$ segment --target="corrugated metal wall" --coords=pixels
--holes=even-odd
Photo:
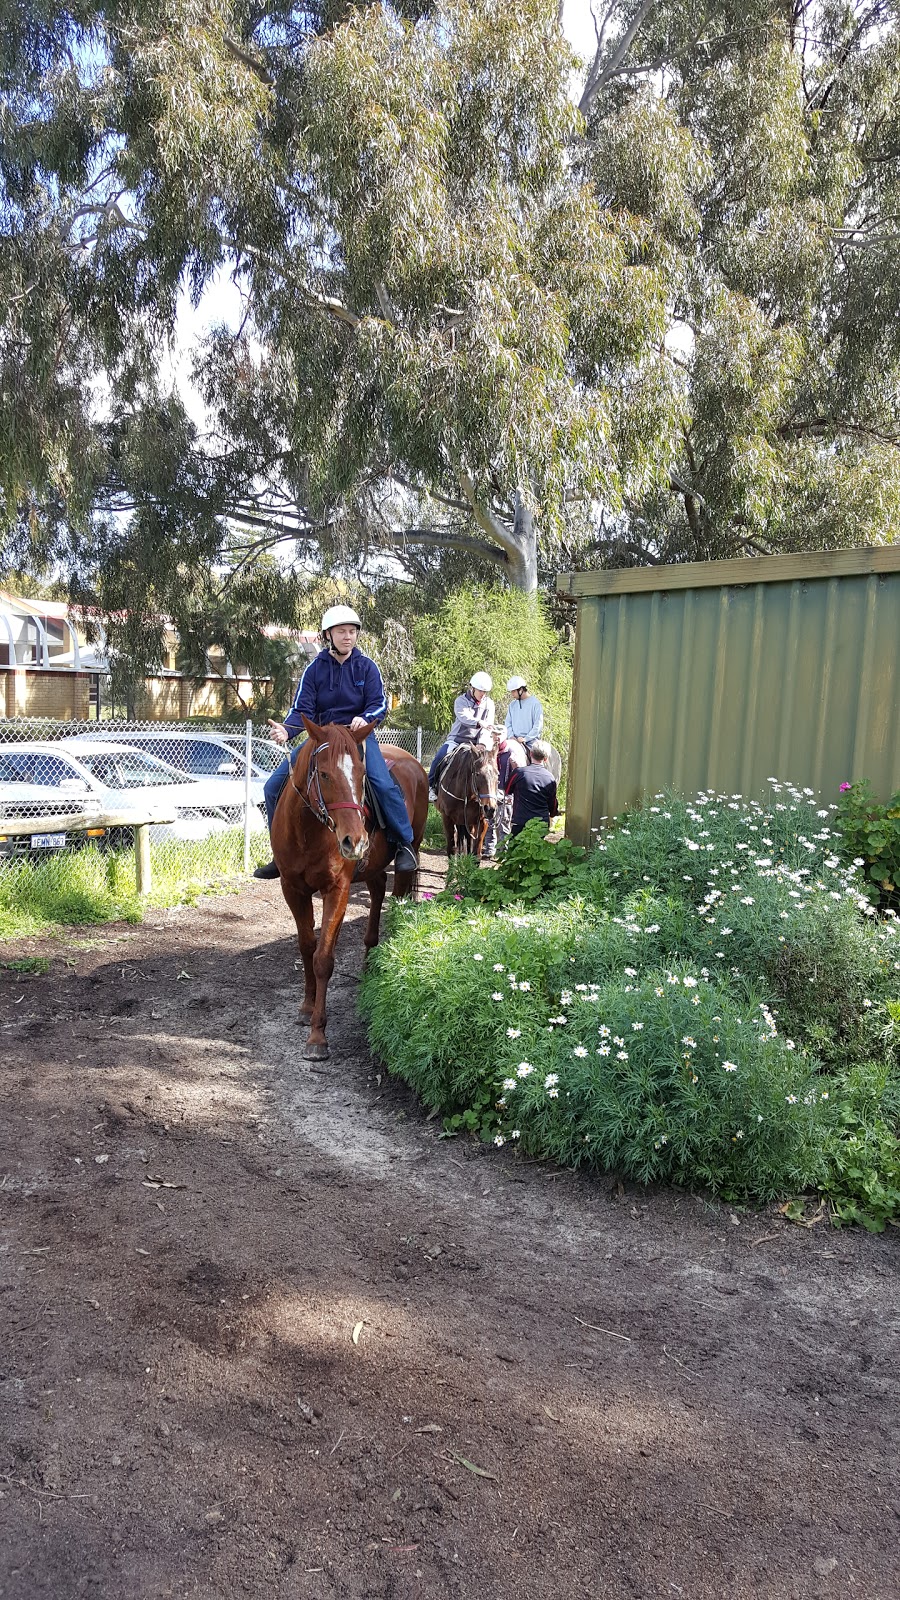
[[[882,798],[900,787],[900,548],[560,576],[559,589],[578,598],[575,680],[567,805],[568,835],[584,844],[601,821],[646,794],[671,785],[689,793],[708,787],[749,796],[765,794],[769,777],[789,778],[834,800],[841,781],[869,777]]]

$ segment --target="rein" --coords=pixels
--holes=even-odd
[[[293,773],[294,763],[290,763],[289,774],[291,785],[304,803],[320,823],[336,834],[336,824],[322,796],[317,760],[318,754],[329,747],[327,740],[313,750],[308,763],[306,793],[295,783]],[[333,802],[330,811],[341,809],[353,810],[365,816],[365,807],[354,802]],[[315,805],[309,796],[314,782],[315,786]]]

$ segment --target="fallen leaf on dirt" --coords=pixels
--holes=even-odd
[[[473,1463],[469,1460],[455,1453],[451,1453],[447,1458],[461,1465],[467,1470],[477,1476],[496,1481],[497,1475],[490,1471],[482,1468]]]
[[[143,1256],[149,1256],[150,1252],[147,1250],[140,1247],[136,1247],[136,1253],[137,1253]]]
[[[435,1423],[429,1423],[424,1425],[416,1430],[417,1434],[436,1434],[442,1432],[441,1426]]]
[[[187,1185],[183,1183],[171,1182],[158,1177],[148,1175],[147,1179],[141,1180],[143,1186],[150,1188],[157,1189],[161,1188],[175,1190],[187,1189]]]
[[[398,1488],[393,1492],[392,1497],[392,1502],[398,1502],[401,1497],[401,1490]]]
[[[95,1164],[106,1164],[110,1159],[108,1154],[101,1154],[94,1157]]]
[[[561,1422],[561,1418],[555,1414],[546,1406],[542,1406],[542,1409],[549,1418],[555,1422],[559,1423]]]
[[[359,1320],[355,1325],[352,1331],[352,1341],[355,1345],[359,1345],[360,1337],[364,1327],[364,1322]]]
[[[190,981],[192,975],[183,969],[177,976],[176,981]]]

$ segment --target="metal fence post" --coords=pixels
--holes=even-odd
[[[251,861],[250,842],[251,790],[251,764],[253,727],[252,720],[248,719],[245,728],[245,791],[244,814],[243,849],[243,870],[245,875],[249,874]]]
[[[416,731],[416,758],[421,765],[422,760],[422,737],[423,733],[422,726],[418,724]]]

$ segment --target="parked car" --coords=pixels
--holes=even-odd
[[[3,838],[2,817],[66,818],[78,813],[115,813],[118,818],[133,812],[136,820],[156,803],[175,813],[175,821],[151,824],[151,839],[196,840],[244,823],[244,783],[237,780],[191,778],[148,753],[127,744],[78,736],[68,740],[23,742],[0,748],[0,853],[10,854],[21,848],[11,836]],[[55,849],[82,840],[83,831],[43,826],[25,839],[30,850]],[[254,831],[265,829],[261,783],[255,782],[250,821]],[[129,825],[125,820],[113,830],[119,836]],[[103,836],[98,823],[93,836]]]
[[[267,778],[279,766],[287,753],[287,747],[267,738],[254,736],[251,745],[251,765]],[[232,748],[238,749],[243,753],[245,746],[244,736],[240,734],[221,733],[217,735]]]
[[[101,740],[136,746],[182,772],[198,777],[243,781],[245,773],[245,736],[241,734],[215,733],[191,730],[158,728],[154,729],[120,731],[110,730],[75,736],[78,741],[96,742]],[[254,738],[251,748],[251,780],[265,781],[283,757],[284,751],[272,741]]]

